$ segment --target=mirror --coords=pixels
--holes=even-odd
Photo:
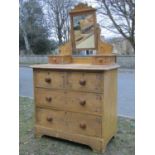
[[[73,16],[73,33],[74,37],[73,35],[75,49],[94,49],[95,47],[95,26],[94,28],[95,23],[94,18],[94,14],[92,13],[88,13],[90,14],[84,14]]]

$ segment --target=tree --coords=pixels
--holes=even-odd
[[[27,54],[32,54],[32,50],[34,54],[45,54],[51,50],[50,46],[51,44],[48,38],[49,36],[48,30],[45,23],[45,19],[44,14],[42,10],[42,8],[38,0],[28,0],[26,1],[20,0],[20,37],[22,36],[23,36],[24,41]],[[22,41],[21,37],[20,39],[21,43]],[[42,45],[39,44],[42,43]],[[40,46],[40,50],[39,48]]]
[[[37,38],[34,40],[33,47],[33,53],[36,54],[44,54],[48,53],[52,50],[56,48],[57,45],[55,41],[53,40],[51,40],[43,38]]]
[[[69,22],[70,24],[69,17],[69,12],[72,7],[75,4],[76,0],[43,0],[44,5],[46,12],[46,17],[48,26],[51,31],[52,29],[52,34],[53,38],[55,36],[58,41],[59,45],[63,43],[63,42],[67,42],[69,39]]]
[[[19,22],[20,34],[19,38],[20,36],[20,43],[23,42],[21,38],[21,32],[24,39],[25,47],[26,51],[30,54],[32,54],[32,50],[31,50],[27,35],[26,28],[26,21],[24,17],[25,17],[25,11],[26,11],[24,7],[24,1],[22,0],[18,1],[20,2],[19,15],[20,15],[19,18]]]
[[[99,6],[98,10],[99,10],[98,12],[101,16],[103,20],[101,22],[101,26],[112,32],[121,34],[122,36],[130,42],[134,50],[135,50],[135,0],[96,0]],[[107,19],[109,20],[104,20]]]

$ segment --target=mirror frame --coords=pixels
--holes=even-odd
[[[75,6],[76,7],[72,10],[71,11],[69,14],[70,14],[71,25],[71,29],[70,38],[71,36],[72,49],[75,51],[90,50],[97,50],[97,31],[96,24],[97,26],[96,21],[96,9],[93,8],[88,6],[87,4],[80,3],[79,5]],[[76,48],[75,41],[74,27],[73,18],[76,16],[84,15],[88,15],[91,14],[93,15],[94,25],[94,46],[95,44],[94,48]]]

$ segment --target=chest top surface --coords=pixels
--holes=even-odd
[[[31,67],[37,69],[49,69],[64,70],[82,70],[97,71],[101,71],[115,69],[119,68],[119,65],[118,64],[106,65],[99,65],[83,64],[40,64],[36,65],[32,65]]]

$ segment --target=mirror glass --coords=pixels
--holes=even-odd
[[[74,16],[73,19],[73,28],[74,38],[75,48],[78,49],[88,49],[95,48],[95,43],[94,22],[94,18],[93,14],[85,14],[83,15]]]

